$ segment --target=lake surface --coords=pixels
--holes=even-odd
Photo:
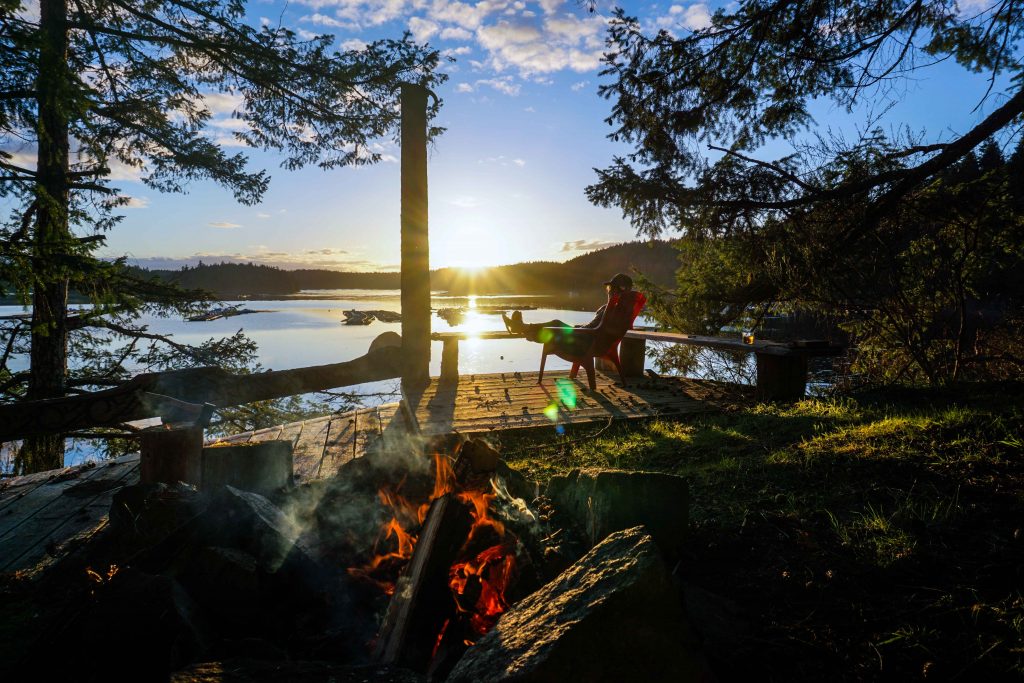
[[[385,331],[401,332],[401,324],[376,321],[367,326],[342,324],[343,312],[350,310],[389,310],[401,313],[399,290],[315,290],[307,293],[316,299],[255,300],[227,302],[263,312],[204,322],[143,318],[152,330],[172,334],[177,341],[195,343],[214,337],[224,337],[241,329],[259,345],[259,362],[266,369],[280,370],[345,361],[366,354],[372,340]],[[512,297],[508,296],[450,297],[436,295],[430,303],[434,309],[460,307],[468,309],[462,322],[454,327],[436,315],[432,315],[432,329],[436,332],[474,332],[504,330],[500,315],[477,313],[476,308],[516,305],[533,305],[539,308],[522,312],[527,322],[542,322],[557,318],[569,324],[588,323],[593,317],[593,312],[548,308],[543,297]],[[540,349],[538,345],[519,340],[467,340],[460,345],[460,372],[478,374],[518,370],[532,370],[539,367]],[[430,373],[436,375],[440,373],[441,342],[433,342]],[[569,368],[568,362],[551,359],[552,368]]]
[[[221,338],[241,330],[258,344],[258,360],[264,369],[280,370],[348,361],[366,353],[372,340],[385,331],[400,333],[401,324],[376,321],[366,326],[342,324],[343,310],[382,310],[401,311],[400,290],[312,290],[288,299],[231,301],[224,303],[267,312],[254,313],[211,321],[190,321],[141,315],[140,322],[149,326],[150,331],[170,335],[178,342],[196,344],[211,338]],[[536,306],[537,310],[523,311],[525,322],[543,322],[555,319],[571,324],[588,323],[593,317],[593,311],[578,311],[552,307],[558,304],[550,297],[516,296],[449,297],[439,293],[431,298],[433,309],[461,307],[468,309],[460,324],[452,326],[435,314],[431,317],[434,332],[466,332],[504,330],[500,315],[477,313],[476,308],[506,306]],[[460,373],[475,374],[538,370],[540,358],[540,345],[521,340],[469,340],[460,343]],[[393,380],[366,384],[344,389],[357,395],[363,404],[372,405],[398,400],[398,381]],[[95,455],[94,448],[77,442],[67,453],[66,464],[76,464]],[[440,373],[441,341],[432,344],[430,373],[435,376]],[[569,362],[551,356],[546,367],[552,370],[569,369]],[[21,306],[0,306],[0,316],[26,313]],[[15,359],[13,370],[27,368],[27,359]],[[0,471],[6,469],[6,454],[0,455]],[[650,324],[641,318],[637,324]]]
[[[380,310],[401,311],[399,290],[310,290],[292,298],[224,302],[261,312],[210,321],[192,321],[143,315],[139,320],[154,332],[172,335],[176,341],[192,344],[233,334],[240,329],[258,344],[258,360],[264,369],[280,370],[348,361],[366,353],[372,340],[385,331],[400,333],[401,324],[376,321],[366,326],[342,324],[344,310]],[[451,297],[438,293],[432,296],[431,308],[466,308],[464,319],[454,327],[434,313],[431,326],[434,332],[476,332],[505,330],[499,315],[480,312],[483,308],[535,306],[536,310],[523,311],[525,322],[544,322],[557,319],[569,324],[589,323],[598,304],[588,311],[565,309],[562,301],[551,297],[525,296],[499,296]],[[521,371],[526,372],[539,370],[540,345],[522,340],[467,340],[460,343],[459,369],[463,375]],[[754,376],[754,354],[732,359],[701,349],[698,367],[686,375],[699,378],[724,378],[739,382]],[[399,400],[397,379],[340,389],[354,393],[365,406]],[[95,446],[79,441],[69,445],[65,463],[71,465],[96,456]],[[432,343],[430,373],[435,376],[440,373],[442,342]],[[545,368],[553,370],[568,370],[569,363],[551,355]],[[21,306],[0,306],[0,316],[26,312]],[[9,451],[0,452],[0,471],[9,470]],[[27,368],[27,359],[16,359],[13,370]],[[809,383],[809,393],[819,393],[824,385]],[[653,321],[641,316],[636,325],[654,325]]]

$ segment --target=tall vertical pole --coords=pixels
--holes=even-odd
[[[401,88],[401,269],[402,343],[405,366],[402,379],[403,387],[408,393],[424,388],[429,381],[430,343],[430,297],[427,174],[427,106],[428,90],[420,84],[402,83]]]

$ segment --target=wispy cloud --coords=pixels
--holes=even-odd
[[[664,29],[671,33],[676,29],[682,28],[691,31],[707,28],[711,26],[711,11],[706,3],[695,3],[688,6],[677,4],[670,6],[667,15],[653,17],[648,23],[652,29]]]
[[[350,21],[343,21],[330,16],[319,13],[315,13],[301,17],[299,21],[304,22],[308,22],[316,25],[347,30],[356,30],[360,27],[357,23]]]
[[[348,51],[362,51],[367,47],[367,43],[361,39],[355,38],[349,39],[342,42],[339,47],[343,50]]]
[[[203,102],[213,115],[229,115],[241,109],[243,104],[243,100],[242,96],[234,93],[211,92],[202,94]]]
[[[585,80],[572,84],[570,87],[572,91],[577,92],[583,89],[589,85],[589,81]]]
[[[415,41],[420,42],[426,42],[440,31],[440,27],[436,22],[418,17],[412,17],[409,21],[408,25],[409,29]]]
[[[563,242],[559,252],[587,252],[607,248],[618,244],[620,242],[604,240],[591,240],[582,239]]]
[[[460,27],[448,27],[440,31],[440,38],[443,40],[453,40],[464,41],[472,39],[473,35],[470,31]]]
[[[521,84],[515,83],[510,76],[487,79],[478,79],[472,83],[464,82],[459,83],[456,87],[456,91],[460,93],[471,93],[475,92],[482,86],[487,87],[509,96],[518,96],[521,90]]]
[[[441,55],[444,57],[456,57],[468,54],[473,50],[467,46],[461,46],[454,48],[448,48],[441,51]],[[449,66],[449,70],[453,70],[453,66]]]
[[[572,15],[559,16],[547,16],[540,20],[524,20],[518,17],[515,21],[502,20],[494,24],[481,27],[477,32],[478,43],[488,52],[488,65],[498,72],[514,68],[523,76],[551,73],[564,70],[583,72],[593,71],[598,67],[604,48],[605,19],[598,17],[580,17]]]
[[[477,86],[483,85],[509,96],[518,96],[521,90],[521,85],[513,82],[512,77],[499,77],[501,78],[481,79],[476,81]]]
[[[486,53],[486,58],[475,63],[497,71],[514,70],[524,77],[566,70],[581,72],[595,71],[604,48],[604,35],[607,19],[597,14],[586,13],[566,0],[537,0],[531,3],[520,0],[479,0],[475,2],[456,0],[295,0],[298,4],[309,7],[313,13],[302,16],[300,22],[345,31],[360,31],[386,23],[403,21],[417,42],[433,40],[466,42],[475,39],[477,46]]]
[[[527,162],[521,158],[510,158],[504,155],[498,155],[500,156],[488,157],[478,160],[478,164],[492,164],[502,166],[508,166],[513,165],[521,168],[525,166]]]
[[[213,222],[209,222],[207,226],[220,229],[233,229],[241,227],[243,225],[235,223],[226,221],[215,221]]]

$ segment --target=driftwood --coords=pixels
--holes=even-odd
[[[402,351],[400,346],[378,344],[376,339],[368,354],[347,362],[249,375],[237,375],[211,367],[139,375],[117,388],[81,395],[0,406],[0,442],[37,434],[60,433],[82,428],[113,426],[126,422],[161,416],[165,422],[194,422],[203,410],[203,404],[224,407],[374,381],[400,377],[402,369]]]

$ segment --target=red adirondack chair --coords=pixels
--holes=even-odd
[[[572,363],[570,377],[575,379],[581,366],[586,371],[590,390],[596,390],[595,369],[595,358],[605,358],[614,364],[624,385],[626,383],[618,353],[619,344],[626,332],[630,330],[636,318],[646,303],[645,295],[637,291],[628,291],[612,297],[608,304],[600,325],[596,328],[544,328],[552,330],[552,337],[543,344],[538,383],[542,382],[547,356],[553,354]]]

